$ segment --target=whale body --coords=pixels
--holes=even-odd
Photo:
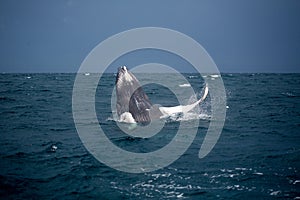
[[[165,107],[152,104],[148,97],[141,86],[138,80],[131,72],[127,70],[126,66],[122,67],[118,68],[118,71],[116,79],[116,91],[117,101],[116,105],[117,113],[121,122],[132,123],[138,123],[147,124],[152,120],[166,117],[176,113],[187,113],[205,99],[208,93],[208,88],[206,84],[204,94],[198,101],[188,105],[180,105],[172,107]]]

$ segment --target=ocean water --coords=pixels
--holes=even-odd
[[[100,80],[95,99],[96,110],[98,121],[89,123],[98,123],[115,145],[126,150],[141,153],[150,152],[163,147],[172,140],[180,123],[184,121],[193,121],[195,116],[200,120],[196,137],[190,147],[178,160],[162,169],[151,172],[135,174],[118,171],[107,166],[96,159],[86,150],[77,133],[72,114],[72,94],[75,74],[0,74],[0,199],[167,199],[300,199],[300,74],[222,74],[227,96],[227,111],[225,124],[221,136],[213,150],[203,159],[198,159],[198,153],[210,121],[210,103],[209,98],[194,112],[199,114],[188,118],[181,116],[167,120],[164,130],[152,139],[134,138],[122,133],[116,124],[111,109],[111,95],[115,80],[114,74],[107,74]],[[169,89],[152,84],[144,87],[151,101],[167,106],[177,105],[178,101]],[[196,74],[184,74],[191,84],[176,83],[183,91],[191,85],[200,96],[204,81]],[[190,96],[186,95],[187,101],[191,101]],[[117,162],[119,157],[113,158]]]

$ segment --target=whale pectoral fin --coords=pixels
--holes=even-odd
[[[159,109],[161,112],[163,116],[161,117],[169,116],[176,113],[186,113],[190,111],[196,106],[203,101],[204,101],[208,94],[208,86],[206,85],[202,98],[195,102],[195,103],[187,105],[182,106],[182,105],[171,107],[159,107]]]

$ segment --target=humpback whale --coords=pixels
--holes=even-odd
[[[148,97],[141,86],[137,78],[124,66],[119,68],[116,79],[116,91],[117,101],[116,105],[117,113],[121,122],[132,123],[137,123],[148,124],[151,120],[163,118],[171,115],[175,113],[187,113],[205,99],[208,93],[208,88],[206,84],[204,94],[198,101],[188,105],[180,105],[173,107],[164,107],[152,104]]]

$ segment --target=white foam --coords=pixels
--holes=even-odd
[[[105,120],[108,121],[116,121],[114,118],[110,117],[109,117]]]
[[[296,182],[295,180],[293,184],[295,184],[300,183],[300,180],[296,180]]]
[[[183,198],[183,193],[180,194],[175,197],[179,198]]]
[[[244,171],[248,169],[246,168],[235,168],[235,170],[243,170]]]
[[[129,112],[125,112],[121,114],[120,117],[119,122],[129,123],[133,124],[131,123],[136,123],[131,113]]]
[[[281,93],[284,95],[290,97],[295,97],[296,95],[291,92],[287,92],[285,93]]]
[[[173,121],[187,121],[200,119],[205,120],[207,120],[211,118],[211,116],[207,114],[201,113],[202,114],[196,113],[191,112],[189,113],[184,113],[186,114],[178,113],[174,114],[169,116],[168,117],[167,119],[172,122]]]
[[[279,191],[274,191],[270,193],[271,196],[275,196],[281,193],[281,191],[277,190]]]
[[[51,147],[51,151],[55,152],[58,148],[57,146],[53,145]]]
[[[189,84],[180,84],[179,87],[191,87],[191,85]]]
[[[209,76],[212,78],[217,78],[221,76],[217,74],[213,74]]]

